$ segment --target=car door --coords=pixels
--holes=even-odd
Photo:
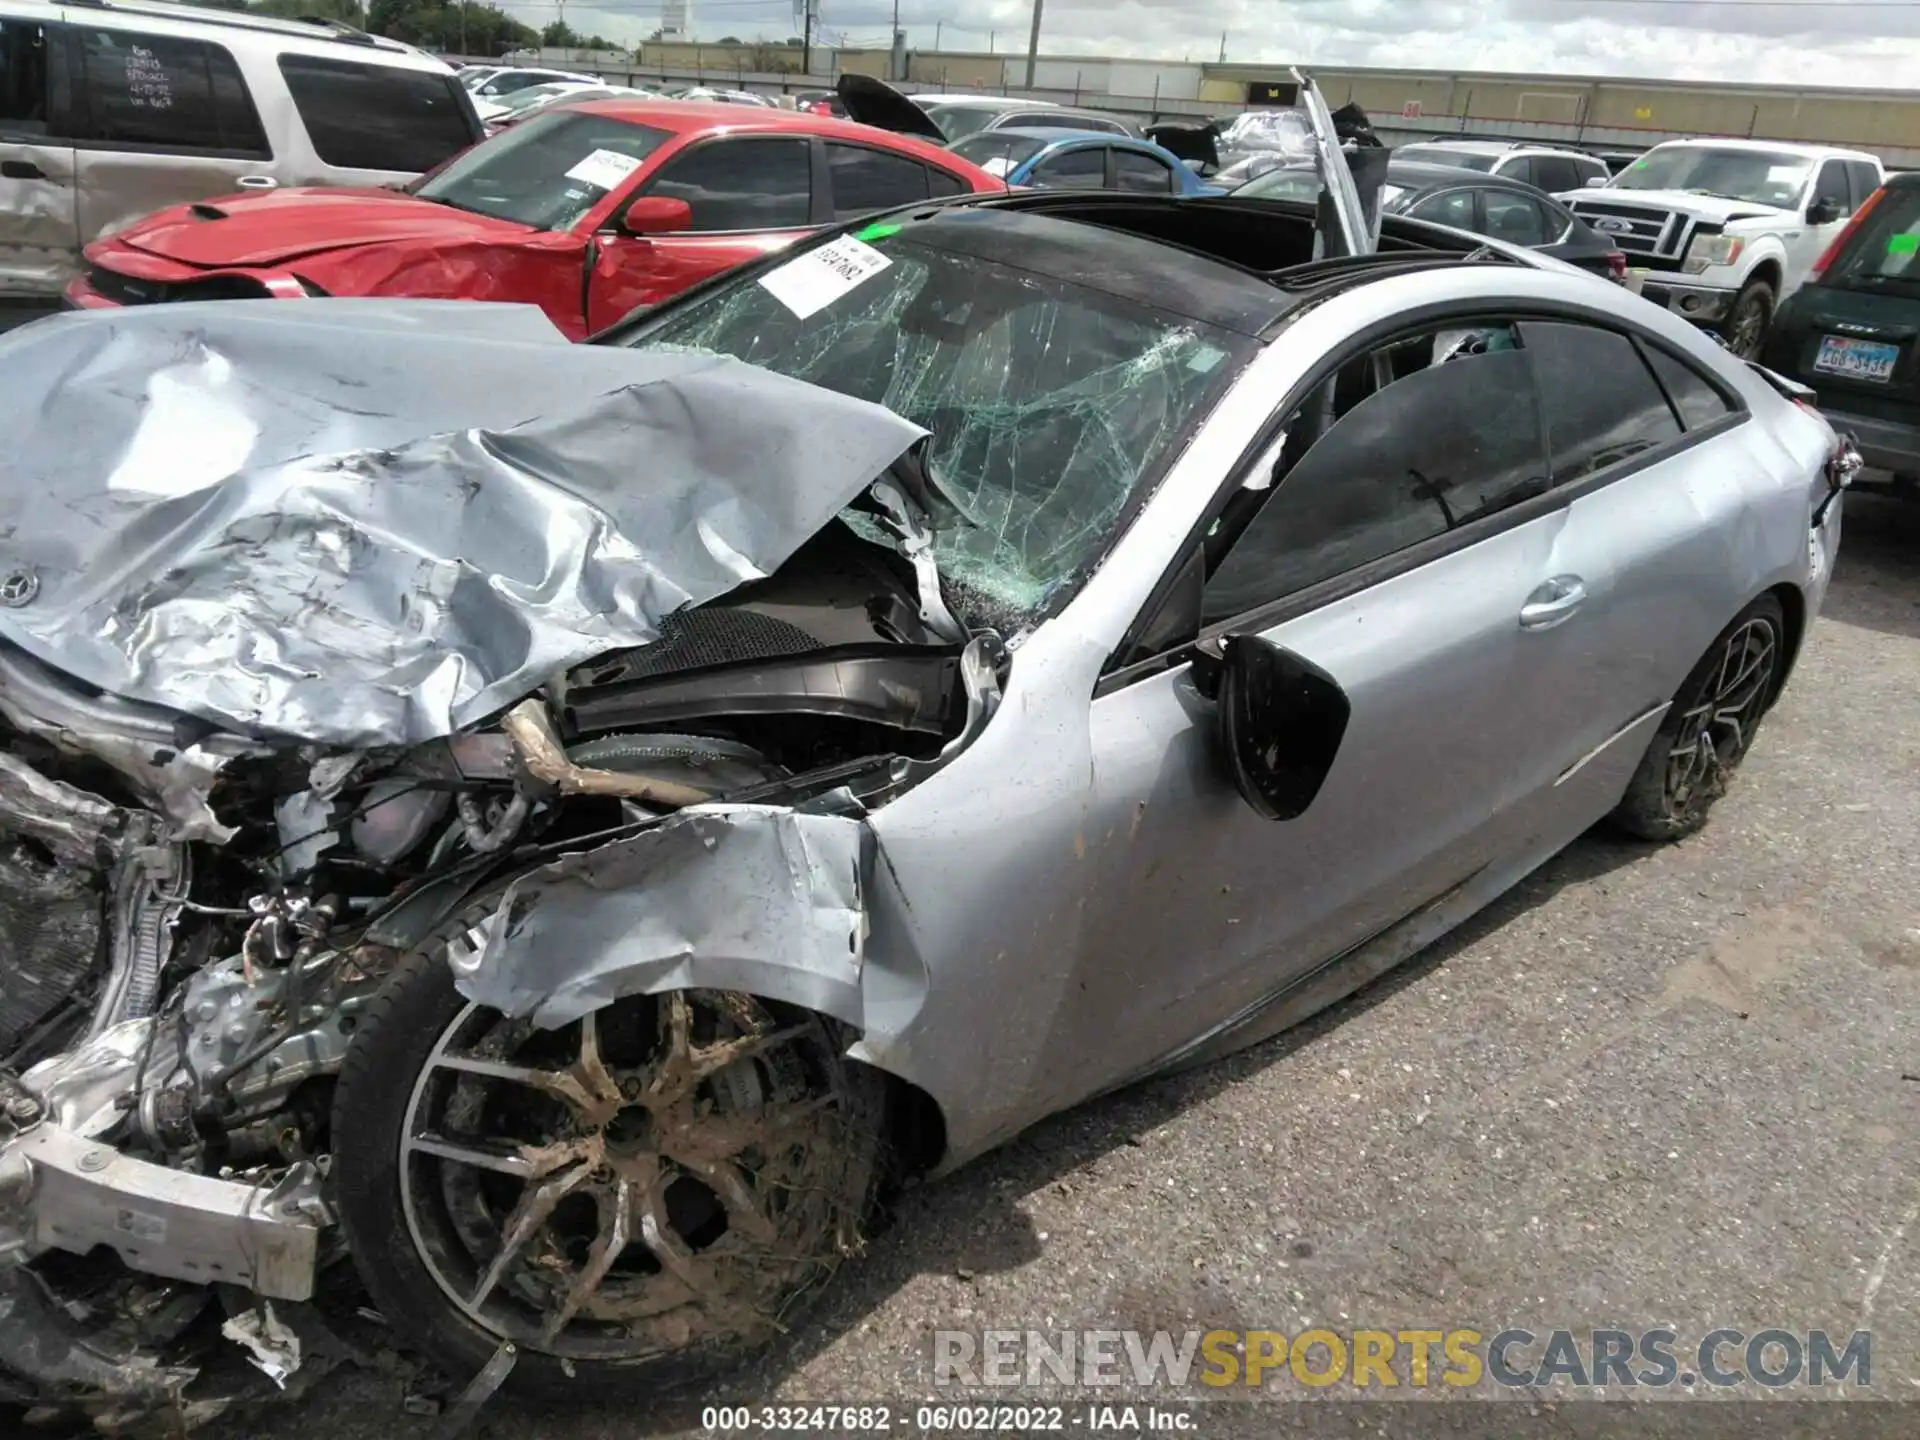
[[[272,169],[274,155],[252,95],[231,50],[215,41],[75,23],[68,27],[76,169],[79,177],[77,220],[83,243],[167,206],[276,184]]]
[[[721,136],[701,140],[671,153],[627,200],[656,196],[684,200],[692,211],[690,228],[670,233],[632,234],[624,226],[625,204],[615,210],[613,222],[598,234],[588,263],[587,330],[598,331],[641,305],[657,303],[712,275],[786,246],[826,219],[824,195],[815,209],[812,141],[807,137]]]
[[[956,192],[944,186],[935,189],[935,172],[917,160],[878,147],[830,140],[824,146],[832,218],[838,222]],[[958,182],[943,174],[939,177],[957,187]]]
[[[1534,158],[1526,156],[1512,156],[1501,159],[1495,166],[1492,172],[1500,177],[1529,184],[1535,183]]]
[[[1805,203],[1804,224],[1788,235],[1788,266],[1783,282],[1782,297],[1801,286],[1813,265],[1844,229],[1855,208],[1850,178],[1844,160],[1830,159],[1821,164]],[[1816,208],[1824,205],[1832,208],[1831,218],[1815,223]]]
[[[1114,675],[1092,706],[1093,801],[1086,832],[1101,870],[1097,903],[1088,904],[1080,984],[1103,1003],[1090,1008],[1083,1043],[1128,1046],[1115,1065],[1136,1072],[1295,983],[1429,903],[1541,842],[1513,828],[1531,795],[1576,759],[1593,688],[1580,677],[1587,638],[1578,603],[1563,603],[1556,508],[1529,361],[1506,327],[1433,326],[1355,354],[1284,425],[1284,437],[1249,470],[1189,562],[1206,570],[1201,633],[1256,635],[1320,668],[1344,689],[1353,709],[1337,757],[1306,813],[1286,822],[1260,819],[1227,782],[1215,753],[1214,717],[1189,664],[1137,664]],[[1514,723],[1523,700],[1530,724]]]
[[[1774,465],[1768,441],[1735,398],[1680,354],[1646,336],[1634,337],[1604,312],[1581,321],[1567,316],[1519,322],[1540,389],[1556,491],[1570,500],[1554,544],[1554,571],[1577,580],[1580,597],[1570,666],[1515,696],[1511,716],[1515,724],[1562,726],[1583,762],[1549,788],[1536,788],[1526,823],[1572,834],[1617,800],[1646,746],[1633,735],[1649,730],[1720,630],[1754,597],[1740,588],[1752,479]],[[1570,710],[1546,686],[1550,677],[1559,686],[1576,686],[1584,703]]]
[[[1182,188],[1169,165],[1153,155],[1128,148],[1110,147],[1112,174],[1109,187],[1123,192],[1160,194],[1179,193]]]
[[[1465,185],[1425,196],[1406,211],[1411,217],[1473,233],[1481,233],[1483,224],[1476,202],[1474,189]]]
[[[1487,186],[1477,191],[1478,212],[1476,229],[1487,237],[1530,248],[1545,244],[1551,238],[1548,218],[1541,206],[1526,194]]]
[[[1021,183],[1028,187],[1044,189],[1104,189],[1107,183],[1107,148],[1096,143],[1056,148],[1048,152],[1028,170],[1026,179]]]
[[[1550,194],[1557,194],[1577,190],[1581,185],[1581,177],[1574,158],[1570,156],[1548,155],[1531,156],[1532,172],[1531,183]]]
[[[0,296],[53,297],[58,295],[79,265],[75,161],[64,110],[53,106],[53,71],[65,64],[59,29],[33,20],[0,18]]]

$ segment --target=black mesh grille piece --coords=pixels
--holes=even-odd
[[[0,960],[0,1057],[9,1053],[42,1020],[54,1012],[63,1000],[80,990],[95,966],[101,942],[101,899],[84,878],[64,872],[0,838]]]
[[[651,645],[583,668],[585,684],[604,684],[643,679],[713,665],[799,654],[818,648],[820,642],[792,623],[752,611],[731,609],[696,609],[676,612],[663,618],[661,639]]]

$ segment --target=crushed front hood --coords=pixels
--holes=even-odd
[[[770,573],[926,433],[888,410],[726,359],[569,344],[535,309],[455,302],[337,301],[182,304],[60,316],[0,337],[0,428],[10,448],[0,500],[0,638],[103,691],[201,717],[226,729],[356,748],[431,740],[483,719],[560,671],[606,651],[653,642],[661,616]]]

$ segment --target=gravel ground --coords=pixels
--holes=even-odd
[[[1872,1395],[1920,1402],[1920,1052],[1913,1026],[1920,960],[1920,508],[1854,496],[1834,590],[1785,697],[1707,831],[1675,847],[1650,848],[1589,836],[1456,935],[1315,1022],[1227,1063],[1082,1107],[940,1183],[918,1189],[814,1318],[740,1381],[642,1415],[583,1403],[563,1414],[497,1399],[479,1423],[490,1440],[576,1439],[690,1432],[703,1403],[913,1401],[930,1394],[931,1328],[1412,1328],[1671,1327],[1689,1344],[1714,1327],[1872,1330]],[[1714,1406],[1262,1404],[1208,1411],[1206,1434],[1503,1433],[1489,1417],[1527,1417],[1556,1434],[1920,1434],[1920,1406]],[[273,1418],[273,1431],[318,1440],[430,1434],[430,1423],[401,1414],[393,1381],[354,1373]],[[1288,1379],[1270,1393],[1293,1399],[1309,1393]]]

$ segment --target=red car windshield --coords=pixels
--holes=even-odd
[[[546,230],[567,230],[579,222],[611,189],[618,187],[672,136],[670,132],[605,115],[570,110],[535,116],[468,151],[414,189],[417,197],[461,209]]]

